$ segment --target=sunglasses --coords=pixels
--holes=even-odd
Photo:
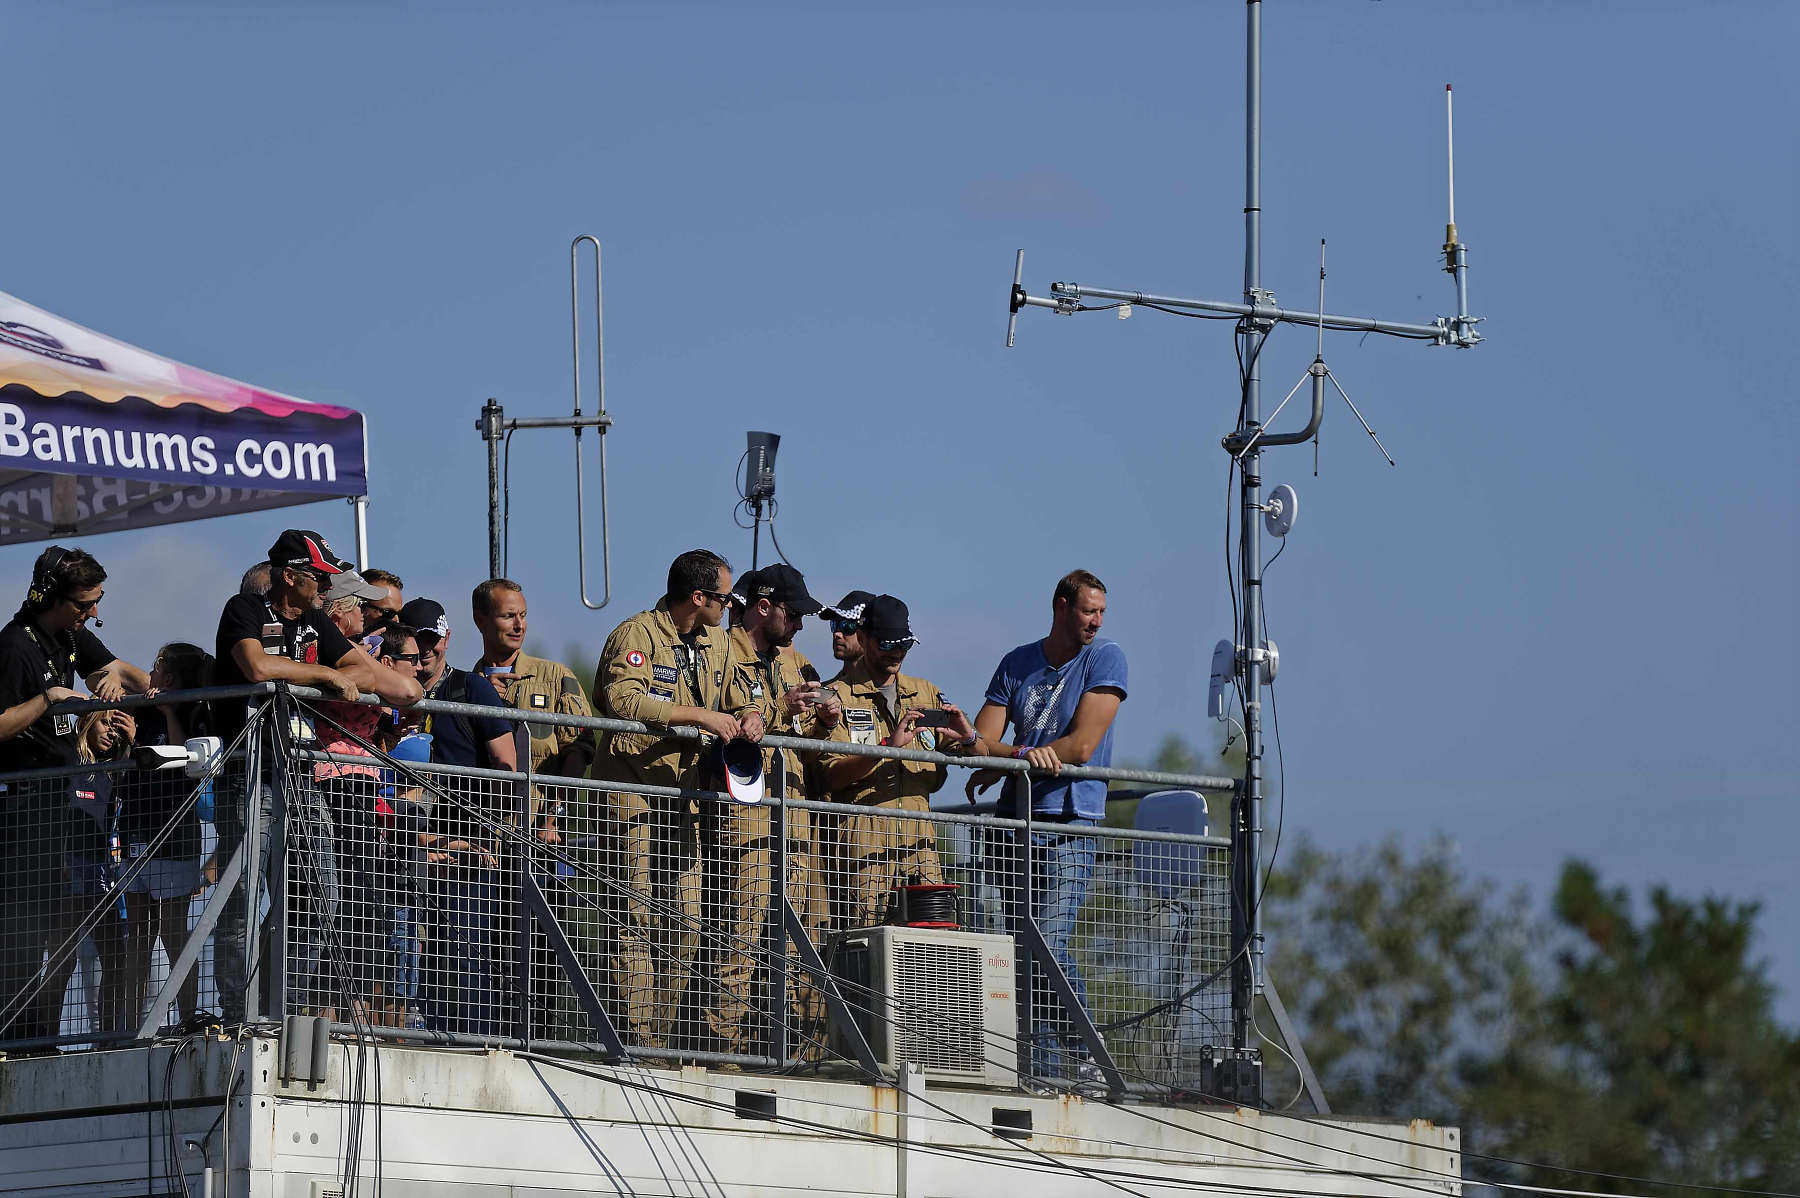
[[[858,621],[839,618],[835,618],[830,621],[831,631],[836,634],[848,636],[856,634],[861,626]]]
[[[728,604],[731,598],[731,594],[702,589],[697,592],[723,604]]]
[[[90,600],[84,601],[65,596],[65,601],[69,603],[79,612],[90,612],[96,609],[104,597],[104,592]]]
[[[421,654],[417,652],[407,653],[385,654],[384,656],[390,660],[413,665],[418,665],[421,659]]]
[[[899,652],[903,653],[910,649],[916,642],[916,638],[910,637],[877,640],[876,644],[879,651],[884,653]]]

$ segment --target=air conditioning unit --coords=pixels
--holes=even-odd
[[[896,1072],[903,1063],[918,1066],[929,1080],[1009,1088],[1017,1085],[1017,1013],[1015,1003],[1015,946],[1012,937],[959,931],[884,926],[841,932],[832,943],[832,970],[879,1064]],[[836,1051],[849,1055],[846,1045],[836,1043]]]

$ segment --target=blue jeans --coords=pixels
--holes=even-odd
[[[1032,915],[1053,957],[1060,966],[1082,1008],[1088,1005],[1085,981],[1070,948],[1083,901],[1095,867],[1098,841],[1092,836],[1069,833],[1075,829],[1094,827],[1096,819],[1075,818],[1055,823],[1056,832],[1032,832],[1030,848]],[[1037,1075],[1061,1075],[1071,1063],[1063,1047],[1073,1033],[1064,1014],[1034,1021],[1033,1005],[1046,1009],[1056,1001],[1049,982],[1034,962],[1029,987],[1020,995],[1021,1033],[1032,1041],[1031,1071]],[[1018,935],[1024,876],[1018,860],[1019,835],[1015,829],[990,830],[987,848],[988,885],[999,891],[1007,928]],[[1034,1005],[1033,998],[1041,995],[1042,1001]]]

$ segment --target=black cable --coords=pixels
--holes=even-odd
[[[772,543],[781,561],[786,564],[792,566],[781,547],[775,530],[775,513],[779,510],[775,506],[774,501],[770,500],[771,512],[768,519]]]

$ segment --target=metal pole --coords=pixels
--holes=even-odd
[[[1240,570],[1243,583],[1240,660],[1245,706],[1246,761],[1243,786],[1234,823],[1236,868],[1233,875],[1240,897],[1242,939],[1233,969],[1233,1046],[1242,1050],[1253,1047],[1252,1012],[1260,975],[1261,931],[1257,897],[1260,854],[1262,729],[1260,719],[1261,581],[1260,540],[1260,450],[1254,447],[1241,457]],[[1261,296],[1260,120],[1261,114],[1261,0],[1247,0],[1246,83],[1245,303],[1254,305]],[[1245,364],[1240,432],[1250,437],[1260,425],[1260,352],[1268,330],[1253,318],[1245,318]]]
[[[758,569],[759,551],[760,527],[762,512],[762,503],[756,500],[753,504],[753,542],[751,571]]]
[[[368,495],[353,496],[350,501],[354,511],[354,540],[357,569],[360,571],[369,569],[368,534],[367,514],[368,510]]]
[[[500,503],[500,450],[503,437],[503,407],[491,396],[482,407],[479,427],[487,447],[489,578],[501,577],[503,570],[502,556],[503,530]]]

